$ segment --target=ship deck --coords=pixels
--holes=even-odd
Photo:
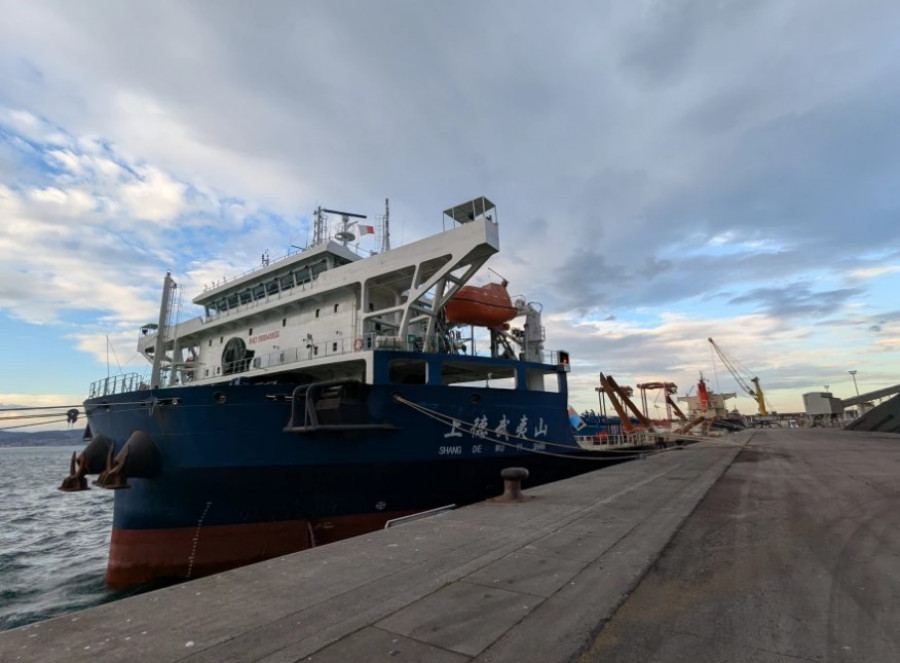
[[[436,661],[669,661],[900,660],[900,535],[896,515],[900,510],[900,435],[816,429],[748,431],[532,489],[525,486],[526,501],[511,503],[486,502],[411,522],[391,529],[130,598],[0,634],[0,661],[266,661]]]

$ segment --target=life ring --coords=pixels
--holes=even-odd
[[[362,350],[364,345],[364,341],[362,337],[359,337],[355,339],[354,344],[354,350],[358,352]]]

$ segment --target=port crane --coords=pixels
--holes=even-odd
[[[734,378],[741,388],[755,400],[758,406],[758,414],[763,417],[768,415],[767,405],[763,390],[760,385],[759,378],[755,376],[749,377],[751,374],[746,368],[742,367],[743,375],[736,366],[736,361],[731,358],[716,344],[712,338],[708,338],[709,342],[722,362]],[[753,387],[749,386],[752,382]]]

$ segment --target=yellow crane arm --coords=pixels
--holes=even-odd
[[[768,412],[766,406],[765,398],[758,377],[753,377],[748,381],[754,384],[753,388],[736,368],[733,362],[715,342],[712,338],[708,338],[709,343],[711,344],[719,358],[734,378],[741,388],[757,402],[759,415],[762,416],[767,416]]]

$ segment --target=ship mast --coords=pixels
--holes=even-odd
[[[171,276],[171,272],[167,272],[164,281],[155,344],[151,374],[151,388],[159,388],[161,385],[161,379],[162,362],[164,357],[167,337],[167,324],[170,309],[172,292],[176,286],[175,282]]]
[[[314,235],[312,245],[317,246],[323,244],[327,241],[327,229],[325,217],[325,211],[320,205],[315,211]]]
[[[390,250],[390,240],[389,217],[389,199],[385,198],[385,212],[382,225],[382,247],[381,249],[382,253],[386,252]]]

